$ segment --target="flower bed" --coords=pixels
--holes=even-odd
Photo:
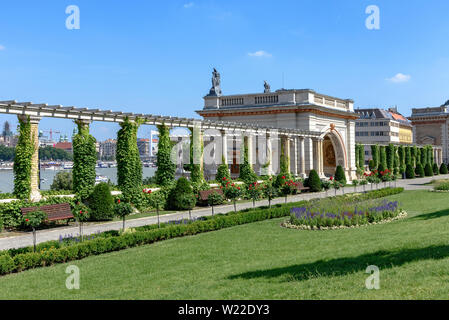
[[[254,209],[247,209],[234,213],[212,215],[196,220],[184,220],[161,225],[160,229],[157,225],[151,225],[134,228],[127,232],[109,231],[94,235],[92,239],[81,242],[71,237],[65,237],[57,241],[49,241],[37,245],[36,252],[30,247],[0,251],[0,275],[40,267],[81,259],[86,257],[152,243],[172,238],[198,234],[230,227],[269,219],[285,217],[289,215],[292,208],[306,205],[310,203],[319,203],[318,199],[269,207],[262,207]],[[351,195],[342,195],[330,198],[333,201],[363,201],[387,196],[403,192],[403,188],[386,188],[361,194]]]
[[[312,201],[300,207],[292,208],[289,221],[285,222],[283,226],[299,229],[319,230],[334,229],[345,227],[352,227],[389,221],[405,216],[404,213],[400,208],[397,201],[377,200],[360,201],[356,198],[347,198],[345,199],[327,199],[320,201]]]

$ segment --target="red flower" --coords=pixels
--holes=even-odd
[[[150,189],[148,192],[148,194],[151,194],[152,190]]]
[[[333,181],[333,177],[331,175],[330,180]]]
[[[240,187],[237,187],[238,190],[240,190]]]
[[[120,203],[120,199],[119,198],[117,202]]]
[[[26,222],[30,221],[28,220],[30,219],[25,219]]]
[[[286,177],[284,176],[282,176],[282,179],[286,179]]]
[[[221,180],[225,181],[226,179],[226,177],[222,177],[224,178]]]
[[[79,213],[82,214],[82,210],[81,209]]]

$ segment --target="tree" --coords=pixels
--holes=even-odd
[[[36,250],[36,228],[40,226],[47,218],[47,216],[44,212],[39,209],[37,209],[33,211],[28,213],[24,216],[24,224],[29,227],[31,227],[33,231],[33,241],[34,253]]]
[[[320,192],[322,189],[322,184],[318,174],[316,171],[317,170],[311,170],[309,174],[308,185],[310,189],[310,191],[315,192]]]
[[[407,179],[411,179],[415,178],[415,172],[412,165],[411,164],[407,164],[406,167],[405,174],[406,172],[406,177]]]
[[[425,176],[433,176],[433,169],[431,164],[430,163],[429,161],[425,166],[424,170]]]
[[[229,179],[230,179],[230,173],[227,162],[226,164],[224,156],[222,156],[222,161],[221,165],[219,165],[217,169],[216,180],[223,186],[224,186],[226,182],[225,181]],[[227,179],[222,179],[225,178]]]
[[[448,169],[446,165],[443,163],[440,165],[440,174],[446,174],[448,173]]]
[[[257,181],[257,176],[254,171],[252,167],[252,164],[249,163],[247,142],[250,137],[244,137],[244,143],[242,144],[243,158],[242,164],[240,165],[240,169],[239,178],[247,184],[249,184],[253,183]],[[281,155],[281,163],[282,161],[282,153]],[[282,172],[282,168],[281,166],[281,170]]]
[[[3,161],[12,161],[14,160],[15,152],[15,148],[13,147],[9,147],[2,145],[0,145],[0,160]]]
[[[162,125],[157,126],[159,132],[159,136],[157,158],[156,162],[157,164],[157,169],[155,175],[156,179],[156,183],[160,186],[169,186],[174,182],[175,178],[176,167],[174,163],[172,162],[171,157],[172,142],[171,142],[169,134],[169,129],[166,125],[162,124]]]
[[[379,164],[379,149],[378,145],[371,145],[371,147],[372,159],[374,163],[374,167],[370,170],[378,169],[377,168]]]
[[[393,171],[394,167],[394,146],[393,144],[389,144],[386,148],[386,162],[387,166],[386,167],[391,171]]]
[[[114,203],[109,185],[106,183],[100,183],[95,186],[91,195],[88,201],[91,212],[90,213],[90,219],[98,221],[107,220],[111,220],[114,215]]]
[[[438,166],[434,161],[433,166],[433,174],[435,175],[439,175],[439,170]]]
[[[425,176],[425,172],[423,166],[419,163],[418,163],[415,169],[415,174],[421,177],[424,177]]]
[[[212,211],[212,215],[214,215],[214,206],[222,204],[224,200],[223,196],[220,193],[216,192],[211,192],[208,197],[208,203],[211,207]]]
[[[128,203],[127,202],[123,202],[119,199],[114,208],[114,212],[116,216],[122,218],[123,224],[122,230],[124,231],[125,230],[125,226],[126,216],[130,215],[133,211],[133,210],[132,206]]]
[[[56,174],[50,187],[51,190],[73,190],[73,177],[72,172],[68,171],[61,171]]]
[[[338,165],[336,169],[335,176],[334,175],[335,180],[343,184],[344,185],[346,185],[346,181],[347,182],[344,170],[341,165]]]
[[[184,177],[182,177],[177,180],[176,185],[172,190],[171,188],[168,198],[168,205],[170,209],[179,210],[188,210],[193,208],[196,203],[196,199],[194,195],[192,187],[189,181]]]
[[[247,188],[247,193],[252,200],[253,202],[253,209],[255,206],[255,201],[259,200],[263,195],[263,186],[256,182],[249,184]]]

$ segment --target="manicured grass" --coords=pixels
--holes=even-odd
[[[189,237],[174,239],[112,253],[89,257],[82,260],[0,277],[0,298],[5,299],[324,299],[393,299],[397,298],[414,299],[447,299],[449,295],[449,245],[448,241],[449,219],[449,196],[445,194],[422,191],[407,191],[387,198],[398,200],[409,214],[407,219],[387,224],[331,231],[302,231],[282,228],[278,225],[283,219],[271,220],[239,226]],[[66,276],[65,269],[72,263],[80,268],[81,290],[68,290],[65,286]],[[366,269],[367,265],[377,265],[380,269],[380,290],[369,290],[365,289]]]

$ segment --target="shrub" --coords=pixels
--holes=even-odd
[[[347,180],[346,179],[345,173],[344,170],[341,165],[338,165],[336,169],[335,176],[334,175],[335,180],[345,185]]]
[[[433,171],[434,176],[435,175],[439,175],[439,169],[437,164],[435,163],[433,163],[433,169],[432,167]]]
[[[230,174],[229,169],[227,164],[223,163],[222,164],[218,166],[217,171],[216,178],[215,178],[223,187],[226,183],[226,180],[229,180],[230,178]],[[224,160],[223,158],[222,160]],[[225,178],[227,179],[224,179]]]
[[[118,199],[118,203],[114,205],[114,212],[116,216],[122,218],[123,222],[123,230],[125,230],[125,224],[126,216],[130,215],[133,211],[133,210],[132,206],[128,203],[119,201]]]
[[[425,176],[433,176],[433,170],[432,166],[429,162],[425,165],[424,172],[425,172]]]
[[[421,177],[424,177],[425,175],[425,173],[422,165],[420,164],[422,163],[418,163],[415,169],[415,174]]]
[[[289,216],[292,208],[304,205],[312,201],[300,201],[300,202],[283,205],[278,205],[270,209],[262,208],[248,210],[211,217],[205,217],[196,221],[182,220],[184,221],[176,221],[176,225],[164,224],[159,229],[157,225],[149,225],[135,228],[134,232],[120,234],[116,232],[107,232],[100,234],[95,238],[81,243],[77,242],[72,243],[67,246],[62,246],[57,240],[39,244],[37,248],[49,248],[35,253],[31,252],[32,248],[26,248],[14,249],[0,252],[0,274],[22,271],[28,269],[81,259],[93,255],[120,250],[152,243],[172,238],[186,236],[264,220]],[[400,193],[405,189],[401,188],[385,188],[354,196],[350,199],[357,201],[365,201],[369,199],[374,199]],[[333,200],[347,199],[347,196],[332,197]]]
[[[68,171],[61,171],[56,174],[50,187],[51,190],[72,190],[73,188],[73,177],[72,172]]]
[[[442,183],[441,183],[434,187],[434,190],[443,191],[449,191],[449,182],[444,182]]]
[[[249,197],[249,198],[253,200],[253,208],[255,205],[255,201],[259,200],[262,197],[263,193],[263,186],[256,182],[252,183],[254,184],[249,184],[247,187],[247,193]]]
[[[100,183],[95,186],[91,196],[88,201],[91,210],[90,215],[91,220],[99,221],[106,220],[110,220],[114,217],[113,204],[113,199],[111,195],[110,186],[106,183]]]
[[[443,163],[442,163],[439,169],[441,175],[442,174],[446,174],[448,173],[448,169],[446,165]]]
[[[406,167],[406,169],[405,174],[406,172],[406,177],[407,179],[411,179],[415,178],[415,172],[411,164],[407,164]]]
[[[310,189],[310,191],[314,192],[318,192],[322,190],[323,186],[321,181],[316,170],[311,170],[309,174],[308,181],[308,185]]]
[[[370,171],[377,169],[376,168],[376,166],[374,160],[369,160],[369,167]]]
[[[196,203],[196,201],[191,184],[185,177],[182,177],[177,180],[176,185],[170,192],[168,198],[168,208],[176,210],[186,210],[190,209],[194,207]]]

